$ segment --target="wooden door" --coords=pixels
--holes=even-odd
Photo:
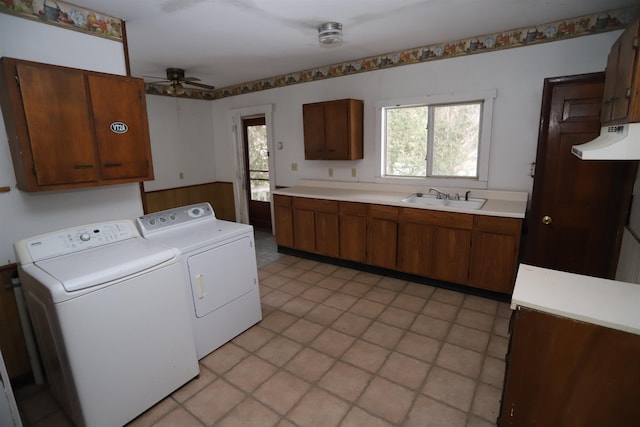
[[[142,177],[149,179],[153,179],[150,144],[143,144],[142,141],[149,141],[149,131],[146,110],[146,102],[143,82],[138,79],[117,78],[104,76],[88,76],[91,99],[100,163],[101,175],[103,179],[116,179]]]
[[[528,223],[527,247],[525,262],[538,266],[599,277],[614,278],[622,228],[627,215],[637,162],[613,161],[584,161],[571,154],[571,146],[590,141],[600,134],[600,108],[603,94],[604,72],[585,75],[545,79],[532,203]]]
[[[51,185],[89,182],[98,180],[97,153],[95,149],[92,118],[88,103],[88,94],[83,73],[50,67],[19,63],[16,66],[34,163],[33,172],[36,176],[38,185]]]
[[[270,231],[272,227],[271,216],[271,199],[269,165],[269,155],[266,122],[264,117],[242,119],[243,129],[244,149],[245,155],[246,193],[248,202],[249,218],[249,223],[256,228],[264,229]]]

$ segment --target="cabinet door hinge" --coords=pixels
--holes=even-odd
[[[15,74],[14,76],[16,83],[17,86],[20,87],[20,82],[18,74]]]
[[[637,49],[639,47],[640,43],[640,39],[639,37],[635,37],[633,41],[633,48]]]

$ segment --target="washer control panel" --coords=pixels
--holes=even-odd
[[[140,231],[143,236],[147,236],[156,231],[166,230],[170,228],[178,227],[195,222],[212,221],[216,220],[214,211],[210,204],[205,202],[205,203],[194,204],[145,215],[137,218],[137,223],[139,227]]]
[[[92,248],[140,236],[131,221],[122,221],[103,223],[98,223],[56,231],[29,239],[26,243],[26,247],[31,257],[34,262],[40,260],[62,255],[73,253]]]

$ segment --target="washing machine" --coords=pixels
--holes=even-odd
[[[137,219],[137,225],[144,238],[179,250],[182,255],[184,272],[191,300],[191,318],[195,339],[198,359],[202,358],[261,320],[262,316],[259,292],[253,226],[217,219],[209,202],[175,208],[142,216]]]
[[[199,371],[180,255],[178,251],[141,237],[133,221],[122,220],[86,225],[53,232],[22,240],[14,244],[20,276],[39,351],[51,392],[76,426],[109,427],[124,425],[197,375]]]

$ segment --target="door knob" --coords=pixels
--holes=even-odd
[[[548,225],[552,223],[552,218],[550,216],[546,215],[542,218],[542,223],[546,225]]]

